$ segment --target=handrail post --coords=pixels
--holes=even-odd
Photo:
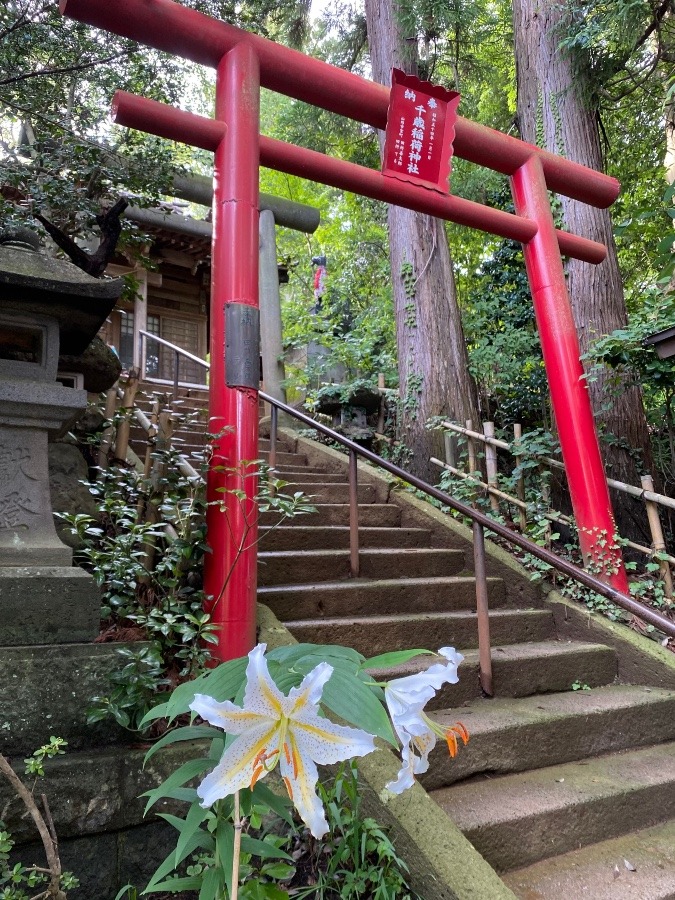
[[[275,473],[276,467],[276,450],[277,442],[278,420],[278,408],[273,404],[270,405],[270,433],[269,468],[271,474]]]
[[[180,355],[176,349],[174,352],[174,361],[175,367],[174,371],[173,392],[173,399],[175,402],[178,396],[179,377],[179,373]]]
[[[494,694],[493,685],[490,634],[487,581],[486,572],[484,529],[480,523],[473,521],[474,568],[476,585],[476,596],[479,652],[479,678],[481,687],[484,693],[491,698]]]
[[[349,457],[349,489],[350,511],[350,569],[352,577],[359,577],[359,555],[358,514],[358,485],[357,462],[356,452],[350,448]]]

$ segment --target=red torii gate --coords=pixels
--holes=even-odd
[[[604,245],[555,229],[548,189],[604,209],[616,200],[620,187],[617,180],[460,117],[453,146],[456,155],[510,176],[517,215],[385,177],[381,173],[259,135],[259,93],[262,86],[384,130],[390,89],[167,0],[59,0],[62,14],[217,70],[215,121],[120,92],[114,97],[117,122],[215,152],[211,311],[210,428],[217,436],[207,479],[209,553],[205,563],[205,590],[213,599],[213,621],[221,627],[217,656],[222,660],[245,655],[255,643],[256,562],[255,479],[246,475],[245,462],[258,458],[257,349],[255,342],[258,301],[258,172],[260,164],[522,242],[554,410],[584,559],[601,564],[611,585],[627,594],[628,586],[620,551],[613,546],[614,521],[562,265],[561,253],[598,265],[607,255]],[[243,490],[243,501],[223,488]],[[227,356],[226,338],[238,349]]]

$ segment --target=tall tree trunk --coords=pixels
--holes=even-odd
[[[449,249],[443,221],[395,206],[390,206],[388,212],[390,255],[395,305],[403,432],[401,437],[413,453],[411,468],[419,476],[431,481],[439,474],[428,462],[430,456],[442,454],[442,440],[440,434],[425,430],[425,421],[432,416],[443,415],[463,422],[468,419],[478,422],[476,387],[468,369],[468,358],[463,334]],[[416,74],[416,39],[406,40],[400,29],[393,0],[366,0],[365,4],[371,63],[374,80],[389,86],[393,66]]]
[[[558,47],[566,15],[564,0],[512,0],[518,92],[517,99],[518,122],[522,138],[591,168],[603,170],[597,111],[592,107],[590,79],[581,62],[574,61]],[[627,320],[623,290],[609,213],[561,196],[565,228],[573,233],[604,243],[608,248],[608,258],[597,267],[574,259],[567,262],[568,288],[583,355],[593,341],[603,335],[625,326]],[[589,383],[590,395],[599,430],[626,443],[630,449],[600,440],[608,476],[639,485],[639,468],[630,450],[642,452],[642,465],[651,472],[652,460],[649,437],[640,389],[624,384],[613,386],[611,372],[602,372],[596,380]],[[612,498],[619,531],[625,536],[644,532],[644,512],[627,495],[612,491]]]

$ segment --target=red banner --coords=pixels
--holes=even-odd
[[[450,91],[393,68],[392,85],[388,110],[383,167],[383,174],[445,193],[449,193],[449,178],[451,170],[452,145],[455,132],[455,124],[460,96],[456,91]]]

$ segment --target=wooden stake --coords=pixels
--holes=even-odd
[[[658,511],[658,506],[654,501],[645,499],[645,503],[652,541],[653,551],[662,553],[666,552],[666,546]],[[659,560],[661,575],[664,585],[665,596],[670,600],[673,595],[673,585],[671,569],[667,560]],[[641,475],[641,483],[643,490],[653,492],[654,490],[652,477],[649,475]]]
[[[521,502],[525,502],[525,481],[524,476],[521,472],[516,484],[516,494]],[[519,507],[519,520],[521,533],[525,534],[527,529],[527,516],[524,508]],[[514,441],[519,442],[522,437],[522,428],[521,424],[513,424],[514,434]],[[522,456],[515,455],[516,468],[521,464]]]
[[[130,431],[130,419],[128,413],[118,426],[115,444],[115,458],[126,462]],[[124,387],[124,391],[121,406],[129,411],[133,408],[136,396],[139,386],[139,375],[138,370],[132,369],[129,373],[127,381]]]
[[[108,452],[112,443],[113,429],[112,423],[103,430],[98,456],[98,468],[102,470],[107,469],[108,465]],[[106,394],[105,413],[104,411],[105,419],[111,421],[115,413],[117,402],[117,385],[108,390]]]
[[[489,441],[485,441],[485,456],[487,475],[487,483],[493,487],[497,487],[498,483],[497,454],[496,448]],[[483,422],[483,431],[486,438],[494,439],[495,435],[495,428],[493,422]],[[498,499],[492,493],[489,495],[491,508],[495,513],[499,514],[500,508]]]

